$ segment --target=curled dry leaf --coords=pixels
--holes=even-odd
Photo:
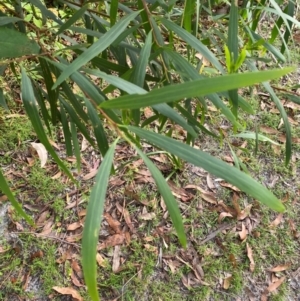
[[[240,212],[240,214],[238,214],[237,218],[238,220],[242,220],[249,216],[251,211],[251,209],[253,205],[251,204],[247,206],[246,205],[245,209]]]
[[[280,265],[277,266],[273,268],[267,270],[270,272],[279,272],[284,271],[290,268],[291,264],[289,262],[288,264]]]
[[[223,287],[225,290],[229,289],[232,279],[232,275],[231,275],[227,277],[223,280]]]
[[[153,212],[149,212],[151,213],[145,213],[140,215],[139,218],[142,220],[151,220],[155,218],[156,216],[157,215]]]
[[[73,231],[81,227],[82,226],[80,222],[75,222],[73,223],[68,225],[67,230],[68,231]]]
[[[53,289],[59,293],[63,295],[70,295],[77,301],[83,301],[83,299],[80,295],[78,291],[70,287],[61,287],[55,286],[51,288]]]
[[[247,242],[246,246],[247,250],[247,256],[250,262],[250,271],[253,272],[254,272],[255,264],[253,257],[253,252],[251,248]]]
[[[113,230],[116,233],[120,233],[121,231],[121,223],[117,220],[112,217],[109,213],[105,213],[104,216],[106,220],[109,225]]]
[[[243,222],[242,225],[242,230],[238,232],[241,240],[242,240],[242,241],[246,239],[247,235],[247,231],[245,226]]]
[[[240,192],[240,189],[233,185],[226,182],[220,182],[219,184],[223,187],[229,188],[230,189],[236,192]]]
[[[268,286],[267,290],[269,293],[275,291],[284,281],[286,277],[284,276],[280,278],[280,279],[273,283],[269,285],[269,288]]]
[[[282,220],[283,216],[283,214],[281,213],[275,218],[276,219],[271,222],[269,227],[272,228],[274,228],[278,226]]]
[[[185,189],[194,189],[198,190],[201,194],[201,198],[205,201],[212,204],[216,204],[218,203],[214,193],[206,191],[200,187],[192,184],[185,186]]]
[[[41,167],[44,167],[47,161],[48,155],[48,153],[45,147],[42,143],[36,143],[32,142],[31,145],[34,148],[38,155],[41,162]]]
[[[233,217],[230,213],[226,212],[221,212],[218,218],[218,223],[220,224],[222,220],[226,217],[231,217],[232,218]]]

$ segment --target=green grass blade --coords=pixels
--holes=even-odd
[[[7,196],[12,205],[20,216],[22,216],[30,225],[34,225],[33,221],[32,220],[25,212],[22,208],[21,206],[15,198],[10,189],[7,183],[5,178],[2,173],[1,168],[0,171],[0,188],[2,192],[3,193]]]
[[[102,161],[96,178],[96,183],[92,189],[87,211],[86,219],[84,226],[82,242],[82,263],[85,282],[88,288],[89,294],[93,301],[100,301],[97,288],[97,274],[96,257],[98,238],[102,217],[107,188],[116,145],[117,141],[115,141],[111,147],[110,147]]]
[[[2,16],[4,17],[0,17],[0,26],[7,25],[5,24],[13,23],[21,21],[23,21],[22,19],[15,17],[10,17]]]
[[[75,125],[72,121],[71,124],[71,131],[73,144],[75,157],[76,157],[76,163],[78,171],[80,172],[81,168],[81,159],[80,148],[77,135],[77,130]]]
[[[0,106],[6,110],[9,111],[9,109],[6,102],[3,92],[3,90],[4,89],[0,88]]]
[[[292,136],[291,129],[287,114],[280,100],[268,82],[263,82],[262,84],[266,90],[270,95],[272,99],[276,105],[279,111],[281,116],[284,123],[286,136],[286,154],[285,163],[287,166],[291,158],[292,150]],[[253,62],[249,61],[247,65],[251,68],[250,69],[255,71],[258,69],[257,68]]]
[[[57,87],[68,77],[73,73],[79,69],[104,50],[112,44],[118,36],[120,34],[121,34],[128,25],[140,12],[138,11],[126,16],[117,23],[106,33],[96,42],[69,65],[66,70],[64,70],[57,80],[53,87],[54,90]]]
[[[118,6],[118,2],[120,1],[116,0],[111,0],[110,3],[110,24],[111,28],[116,22],[117,20]]]
[[[144,45],[140,53],[140,56],[137,63],[134,68],[133,72],[131,76],[131,82],[141,87],[143,87],[146,73],[146,70],[148,63],[151,51],[152,39],[152,32],[150,32],[147,37]]]
[[[139,155],[143,160],[151,173],[160,193],[164,200],[166,205],[172,221],[177,233],[179,241],[184,248],[187,244],[185,232],[180,211],[176,200],[171,192],[170,188],[165,179],[159,170],[155,165],[140,149],[136,147],[136,149]]]
[[[190,33],[192,32],[192,16],[194,13],[194,5],[195,0],[185,0],[184,3],[184,11],[182,17],[182,23],[184,28]]]
[[[51,145],[44,130],[39,113],[32,86],[30,78],[27,75],[24,69],[22,69],[22,77],[21,81],[22,91],[22,98],[25,110],[30,120],[37,135],[42,143],[58,165],[73,181],[75,181],[72,175],[68,169],[63,163],[58,156]]]
[[[71,140],[71,132],[69,127],[69,123],[67,117],[67,113],[66,115],[65,109],[61,103],[60,107],[60,111],[61,121],[63,132],[65,143],[66,148],[66,152],[67,156],[72,156],[73,154],[73,150]]]
[[[236,137],[240,138],[249,139],[257,140],[265,142],[269,142],[276,145],[280,145],[280,144],[261,134],[257,134],[256,132],[243,132],[241,133],[232,135],[229,137]]]
[[[267,189],[248,175],[242,172],[222,161],[202,151],[168,137],[132,126],[127,126],[128,129],[147,141],[155,145],[188,162],[200,167],[234,185],[240,189],[271,208],[274,210],[282,212],[286,209],[281,202]]]
[[[127,95],[111,101],[103,102],[100,106],[104,108],[129,109],[132,109],[155,105],[161,103],[166,103],[180,100],[186,98],[204,96],[208,94],[235,89],[261,82],[277,78],[294,70],[294,68],[289,67],[287,68],[267,71],[246,73],[242,74],[233,74],[215,77],[216,78],[205,78],[175,85],[166,86],[162,88],[153,90],[145,95]]]
[[[211,62],[213,66],[217,68],[221,73],[224,73],[224,70],[222,66],[218,60],[212,52],[194,36],[179,26],[175,24],[175,23],[164,18],[160,18],[161,21],[168,29],[173,31],[181,38],[190,46],[202,54],[207,60]]]

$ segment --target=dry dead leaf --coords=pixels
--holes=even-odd
[[[223,287],[225,290],[229,289],[232,279],[232,275],[231,275],[227,277],[223,280]]]
[[[155,218],[156,216],[157,215],[153,212],[149,212],[151,213],[146,213],[139,215],[139,218],[142,220],[151,220]]]
[[[207,175],[206,179],[208,188],[212,190],[216,188],[215,187],[213,180],[211,178],[210,174],[207,174]]]
[[[131,232],[133,232],[134,231],[133,224],[131,220],[130,215],[128,210],[122,206],[117,202],[116,205],[117,208],[120,213],[123,214],[125,221]]]
[[[247,235],[247,231],[245,226],[243,222],[242,225],[242,230],[238,232],[241,240],[242,240],[242,241],[246,239]]]
[[[251,211],[252,206],[254,205],[251,204],[247,206],[246,205],[245,209],[240,212],[240,214],[238,214],[237,218],[238,220],[242,220],[249,216],[249,215]]]
[[[279,131],[275,129],[270,127],[265,126],[261,126],[260,129],[261,132],[268,134],[277,134],[278,132]]]
[[[55,286],[51,288],[53,289],[59,293],[63,295],[70,295],[75,299],[78,301],[83,301],[83,299],[80,295],[79,292],[71,287],[61,287]]]
[[[283,216],[283,214],[281,213],[275,218],[276,219],[272,221],[269,226],[270,228],[274,228],[278,226],[282,220]]]
[[[247,252],[247,256],[250,262],[250,267],[249,267],[251,272],[254,272],[255,267],[255,263],[253,257],[253,252],[251,248],[247,242],[246,246]]]
[[[286,277],[284,276],[280,278],[280,279],[273,283],[269,285],[269,288],[268,286],[267,290],[269,293],[275,291],[284,281]]]
[[[84,286],[79,280],[73,271],[71,273],[71,279],[73,284],[78,287],[84,287]]]
[[[34,148],[38,155],[41,162],[41,167],[44,167],[47,161],[48,155],[48,153],[45,147],[42,143],[38,143],[32,142],[31,145]]]
[[[145,107],[144,110],[144,116],[147,118],[151,118],[149,117],[153,116],[153,112],[151,108],[149,107]]]
[[[233,185],[226,182],[220,182],[219,184],[223,187],[225,187],[230,189],[236,192],[240,192],[240,189],[239,189]]]
[[[104,267],[106,267],[106,262],[104,258],[102,257],[100,253],[97,253],[96,256],[96,260],[99,266]]]
[[[279,272],[284,271],[290,268],[291,264],[289,262],[288,264],[280,265],[277,266],[273,268],[267,270],[270,272]]]
[[[67,231],[73,231],[83,226],[81,224],[80,222],[75,222],[73,223],[68,225],[67,227]]]
[[[86,180],[84,181],[91,179],[96,176],[96,175],[98,171],[99,170],[95,169],[93,170],[89,173],[83,176],[82,179],[82,180]]]
[[[218,203],[216,198],[215,197],[215,193],[210,192],[206,191],[200,187],[192,184],[185,186],[185,189],[194,189],[198,190],[201,194],[201,198],[207,202],[212,204],[216,204]]]
[[[226,217],[233,217],[230,213],[226,212],[221,212],[218,218],[218,223],[220,224],[222,220]]]
[[[119,269],[120,265],[120,246],[118,245],[116,246],[115,246],[113,254],[113,261],[112,266],[112,270],[115,274]]]
[[[125,233],[119,233],[121,234],[117,234],[109,236],[99,247],[98,249],[103,249],[108,247],[112,247],[118,245],[120,245],[124,243],[126,236],[125,238]]]
[[[121,223],[117,220],[112,217],[109,213],[105,213],[104,216],[106,220],[109,225],[113,230],[116,233],[120,233],[121,231]]]

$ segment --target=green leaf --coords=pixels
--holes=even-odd
[[[34,94],[30,78],[27,75],[24,69],[22,67],[22,77],[21,81],[22,91],[22,98],[25,110],[32,124],[34,129],[40,140],[47,150],[51,155],[61,169],[74,181],[75,181],[72,175],[68,169],[63,163],[58,156],[51,145],[47,137],[42,124]]]
[[[164,200],[166,205],[172,221],[177,233],[180,242],[185,248],[187,244],[184,228],[180,211],[177,202],[172,193],[169,186],[161,173],[155,165],[140,149],[136,147],[137,152],[143,160],[151,173],[160,193]]]
[[[33,226],[34,224],[31,218],[27,215],[18,202],[15,198],[10,189],[2,173],[1,169],[0,168],[0,188],[2,192],[3,193],[7,196],[9,200],[19,215],[23,217],[29,224]]]
[[[120,1],[116,0],[111,0],[110,3],[110,22],[111,27],[116,23],[118,10],[118,2]]]
[[[195,37],[179,26],[175,24],[175,23],[164,18],[159,19],[168,29],[173,31],[180,37],[190,46],[202,54],[207,60],[211,62],[213,66],[217,68],[221,73],[224,73],[224,70],[222,66],[218,60],[212,52],[203,44]]]
[[[84,226],[82,242],[82,263],[85,282],[88,288],[89,294],[93,301],[99,301],[97,286],[97,273],[96,258],[98,238],[104,207],[105,198],[112,164],[117,140],[116,140],[107,152],[101,163],[96,179],[96,183],[92,189],[87,211],[86,219]]]
[[[235,137],[247,139],[252,139],[261,141],[265,142],[269,142],[276,145],[280,145],[280,144],[261,134],[257,134],[254,132],[245,132],[237,134],[236,134],[229,136],[231,137]]]
[[[194,165],[203,168],[212,174],[223,179],[228,182],[236,186],[240,189],[271,208],[271,209],[282,212],[286,209],[283,205],[271,192],[248,175],[220,160],[202,151],[168,137],[132,126],[127,126],[128,129],[147,141]]]
[[[0,26],[6,25],[7,24],[14,23],[19,21],[23,21],[22,19],[14,17],[6,17],[2,16],[4,17],[0,17]]]
[[[111,45],[118,36],[118,35],[122,33],[127,26],[140,12],[138,11],[124,17],[117,23],[106,33],[96,42],[88,49],[84,52],[64,70],[57,80],[53,87],[53,89],[57,87],[68,77],[104,50]]]
[[[267,71],[246,73],[242,74],[233,74],[215,77],[216,78],[205,78],[180,84],[166,86],[162,88],[153,90],[147,94],[141,95],[128,95],[120,97],[117,99],[110,101],[103,102],[100,106],[104,108],[129,109],[142,108],[142,107],[151,106],[161,103],[166,103],[180,100],[186,98],[203,96],[212,93],[235,89],[255,84],[260,82],[277,78],[294,70],[294,68],[289,67],[287,68]]]
[[[83,16],[86,11],[88,7],[88,5],[87,4],[82,7],[82,8],[78,10],[69,18],[67,22],[60,26],[59,29],[56,34],[57,35],[61,34],[63,31],[69,29],[69,27],[73,24],[79,19]]]
[[[26,35],[15,30],[10,29],[5,27],[0,27],[0,58],[16,58],[27,55],[35,55],[39,54],[40,50],[38,44],[34,41],[29,39]]]
[[[1,87],[0,90],[0,106],[4,108],[5,110],[9,111],[9,109],[6,103],[5,98],[3,93],[3,89]]]

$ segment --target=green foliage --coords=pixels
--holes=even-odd
[[[62,124],[67,154],[76,156],[79,169],[80,153],[76,131],[80,132],[92,145],[96,145],[104,158],[102,162],[90,200],[83,236],[83,269],[88,290],[93,300],[99,300],[97,288],[95,259],[98,236],[108,180],[112,167],[114,150],[118,141],[125,141],[135,148],[148,167],[167,206],[181,244],[186,245],[183,223],[175,200],[161,173],[142,151],[140,143],[141,139],[169,152],[178,167],[182,159],[199,166],[233,184],[276,211],[284,211],[284,206],[273,194],[245,173],[191,146],[199,134],[208,134],[218,139],[222,138],[204,127],[207,103],[213,104],[232,125],[235,131],[243,130],[238,117],[239,110],[252,113],[253,109],[238,93],[238,88],[245,87],[261,82],[280,111],[286,129],[286,165],[291,158],[291,132],[287,116],[279,99],[267,81],[287,74],[292,68],[263,71],[257,71],[256,62],[268,59],[269,53],[276,61],[274,66],[289,59],[288,42],[291,36],[291,27],[300,24],[293,16],[295,8],[292,0],[285,4],[278,1],[243,1],[242,7],[237,7],[233,0],[228,14],[218,15],[212,11],[213,6],[224,1],[198,1],[186,0],[182,7],[177,7],[173,2],[139,0],[135,3],[104,2],[62,2],[64,9],[57,9],[57,15],[40,0],[29,0],[27,4],[17,0],[0,3],[2,11],[0,19],[0,45],[1,75],[5,71],[21,80],[22,100],[27,114],[30,119],[38,137],[61,169],[73,179],[71,173],[59,158],[49,141],[44,126],[51,130],[50,124]],[[271,16],[275,21],[269,38],[261,37],[258,29],[260,18]],[[30,222],[28,217],[13,197],[0,171],[0,187],[20,214]],[[186,144],[176,141],[175,137],[176,125],[186,130]],[[109,147],[110,138],[104,130],[106,124],[110,125],[118,139]],[[265,140],[262,135],[241,132],[240,136],[258,140]],[[214,26],[207,28],[202,20],[205,13]],[[147,118],[142,110],[145,106],[151,108],[153,115]],[[176,49],[178,41],[184,44],[186,52],[179,53]],[[0,89],[0,105],[7,109],[2,89]],[[273,45],[278,37],[281,42],[280,49]],[[165,134],[165,124],[170,125],[170,130]],[[290,96],[290,100],[299,102],[299,98]],[[240,166],[239,160],[235,155],[236,167]],[[86,129],[93,128],[93,135]],[[79,90],[72,87],[75,82]],[[225,76],[225,68],[229,74]]]

